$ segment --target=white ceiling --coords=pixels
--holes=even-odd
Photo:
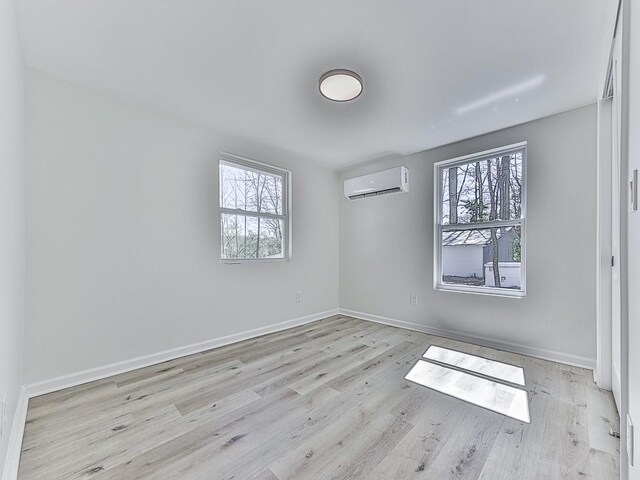
[[[136,0],[18,0],[21,29],[26,65],[94,89],[137,99],[213,129],[304,154],[337,169],[382,156],[419,151],[592,103],[596,100],[604,74],[616,0]],[[324,71],[336,68],[353,69],[364,78],[364,93],[353,102],[341,104],[329,102],[317,92],[317,79]]]

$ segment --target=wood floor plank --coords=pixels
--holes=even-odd
[[[179,480],[233,480],[354,479],[389,480],[446,479],[521,480],[575,478],[614,479],[619,475],[619,440],[608,435],[608,428],[620,424],[611,395],[597,387],[587,370],[339,315],[327,319],[118,375],[113,377],[30,399],[19,471],[19,480]],[[524,367],[532,424],[525,424],[406,381],[404,377],[431,344]]]
[[[457,428],[451,431],[444,441],[444,445],[432,463],[427,468],[425,465],[426,478],[451,479],[475,479],[479,478],[501,428],[505,418],[498,414],[478,407],[474,408],[468,407],[464,417]]]
[[[294,401],[300,395],[290,390],[284,389],[241,408],[221,418],[199,425],[192,431],[180,437],[168,441],[160,442],[144,454],[137,457],[125,464],[120,465],[107,471],[103,470],[93,478],[101,480],[137,480],[157,478],[166,478],[158,474],[164,470],[178,468],[186,457],[195,461],[201,458],[207,458],[210,452],[214,452],[222,446],[226,448],[234,445],[244,437],[246,432],[274,421],[284,414],[290,402]]]
[[[586,405],[575,405],[551,396],[550,407],[544,419],[544,430],[539,457],[540,463],[537,469],[537,474],[549,478],[582,478],[590,476],[590,464],[588,440]]]
[[[307,393],[321,385],[330,382],[352,370],[355,365],[360,365],[394,348],[387,343],[382,343],[370,347],[363,345],[353,348],[346,354],[340,353],[334,358],[332,362],[323,364],[319,370],[305,375],[295,381],[289,385],[292,389],[302,394]]]
[[[416,345],[410,342],[402,342],[394,347],[377,355],[373,358],[361,364],[357,365],[353,368],[329,382],[329,386],[339,391],[345,391],[366,381],[369,377],[374,376],[378,371],[382,377],[389,370],[397,370],[411,363],[419,357],[416,349]]]
[[[543,468],[541,464],[543,460],[541,453],[545,441],[544,437],[547,424],[544,419],[550,416],[553,398],[549,395],[535,391],[529,395],[530,401],[530,413],[533,421],[529,424],[513,419],[506,418],[490,454],[479,477],[484,480],[510,480],[516,478],[523,480],[533,480],[538,478],[538,474]]]
[[[267,469],[262,472],[256,476],[251,479],[253,480],[278,480],[278,477],[272,472],[268,469]]]
[[[369,384],[348,396],[341,395],[334,403],[328,406],[328,410],[334,415],[331,428],[319,430],[306,441],[299,443],[296,448],[285,453],[271,465],[272,471],[281,478],[302,478],[306,475],[313,477],[315,470],[313,465],[324,467],[325,463],[322,459],[331,459],[345,446],[345,438],[364,428],[372,421],[391,409],[400,397],[408,395],[409,391],[405,387],[406,383],[395,378],[390,378],[385,386]],[[400,417],[389,414],[390,417],[394,417],[406,421]],[[317,415],[321,412],[312,412],[312,415]],[[388,417],[387,421],[393,421]]]
[[[447,439],[456,432],[465,416],[465,409],[474,408],[440,393],[424,389],[416,388],[413,393],[391,410],[415,426],[397,446],[391,451],[373,471],[369,477],[373,480],[386,480],[392,478],[400,478],[410,480],[425,479],[432,478],[428,472],[431,466],[445,444]]]
[[[611,429],[619,433],[620,423],[619,418],[611,392],[599,389],[596,384],[587,386],[587,408],[589,427],[589,445],[591,449],[597,450],[608,453],[613,456],[619,456],[619,452],[620,441],[610,434]]]
[[[619,455],[613,455],[600,451],[592,449],[590,452],[591,474],[591,478],[595,480],[607,480],[613,478],[620,478],[619,463]]]
[[[327,407],[331,400],[339,396],[338,392],[329,388],[322,388],[303,396],[298,396],[290,402],[275,406],[268,415],[261,411],[262,416],[256,416],[247,423],[245,416],[230,422],[217,431],[217,438],[158,472],[158,477],[169,480],[188,478],[209,478],[212,471],[216,471],[216,478],[225,479],[236,478],[237,472],[241,470],[244,476],[253,476],[267,467],[273,457],[285,453],[282,445],[287,444],[293,440],[302,441],[309,435],[331,422],[339,412]],[[318,414],[310,413],[320,408],[326,413],[318,419]]]

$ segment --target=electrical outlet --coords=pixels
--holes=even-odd
[[[415,306],[417,306],[418,302],[417,294],[410,294],[410,299],[409,297],[410,305]]]
[[[626,430],[626,444],[627,452],[629,463],[632,467],[634,464],[634,427],[630,416],[627,413]]]
[[[0,417],[0,436],[3,436],[6,429],[7,413],[7,396],[5,393],[2,398],[1,410]]]
[[[296,292],[296,301],[297,303],[301,303],[302,301],[302,292]]]

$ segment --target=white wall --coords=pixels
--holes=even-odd
[[[35,71],[27,70],[28,232],[28,287],[25,373],[28,383],[256,328],[338,307],[338,174],[286,153],[235,139],[180,121],[155,110],[114,100]],[[217,152],[226,151],[289,169],[293,171],[293,257],[286,263],[228,265],[219,263],[219,224],[217,209]],[[296,291],[303,291],[303,301],[296,304]]]
[[[13,0],[0,0],[0,401],[5,393],[8,399],[8,415],[7,428],[0,440],[0,473],[3,469],[10,428],[22,379],[24,288],[24,261],[25,257],[24,236],[24,128],[23,66],[19,50]]]
[[[390,195],[354,201],[340,200],[340,303],[342,308],[460,332],[573,356],[577,362],[593,362],[595,358],[595,300],[596,106],[590,106],[410,156],[390,159],[344,172],[343,178],[404,164],[410,169],[411,192],[405,195]],[[437,291],[432,288],[433,246],[433,162],[519,142],[528,140],[527,298],[503,298]],[[409,305],[409,293],[418,293],[418,306]]]

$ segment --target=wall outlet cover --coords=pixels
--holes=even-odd
[[[296,292],[296,302],[298,303],[302,302],[302,292]]]

